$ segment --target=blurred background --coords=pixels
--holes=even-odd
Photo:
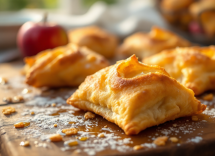
[[[97,25],[117,35],[121,40],[135,32],[140,31],[148,32],[154,24],[155,25],[170,30],[184,37],[194,43],[205,45],[215,44],[215,0],[138,0],[63,0],[0,0],[0,62],[8,61],[18,57],[20,57],[16,45],[16,39],[17,33],[21,25],[28,21],[40,22],[45,12],[48,12],[48,21],[56,23],[62,26],[67,30],[92,25]]]

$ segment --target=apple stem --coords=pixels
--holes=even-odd
[[[43,19],[42,20],[44,24],[47,22],[47,18],[48,14],[46,11],[43,16]]]

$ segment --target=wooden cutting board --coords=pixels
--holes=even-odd
[[[8,78],[9,82],[8,85],[0,85],[0,102],[3,97],[22,95],[26,98],[26,102],[18,104],[12,104],[8,106],[15,106],[17,112],[7,117],[0,112],[0,148],[2,156],[45,156],[50,155],[54,156],[89,155],[146,155],[150,156],[159,155],[171,156],[192,155],[198,156],[205,155],[209,156],[215,155],[215,118],[214,101],[208,102],[203,100],[201,101],[208,104],[208,110],[203,115],[198,115],[199,121],[192,121],[190,117],[182,118],[149,128],[143,131],[139,134],[135,136],[126,136],[120,128],[114,124],[107,121],[99,116],[91,120],[84,120],[83,116],[85,112],[75,109],[65,103],[66,98],[72,94],[77,88],[64,88],[52,90],[45,90],[30,88],[24,84],[24,78],[20,73],[20,71],[23,66],[23,62],[12,62],[14,63],[0,65],[0,76]],[[79,141],[79,145],[68,149],[64,147],[64,142],[60,142],[54,143],[46,141],[40,137],[57,133],[61,129],[70,127],[77,123],[80,134],[68,137],[64,137],[64,140],[76,139],[77,136],[86,135],[89,139],[86,141]],[[180,141],[177,143],[172,143],[169,139],[165,146],[159,147],[155,147],[152,143],[152,141],[159,136],[177,137]],[[38,120],[31,121],[39,114],[53,117],[58,125],[58,128],[50,127],[49,123],[53,124],[51,119],[41,120],[42,124],[40,125]],[[30,120],[30,126],[20,129],[15,129],[13,125],[19,121],[25,121]],[[23,147],[18,144],[27,139],[30,143],[30,147]],[[145,148],[137,151],[133,150],[133,146],[143,144]],[[28,94],[22,94],[23,88],[28,88],[32,92]],[[76,121],[66,123],[65,125],[68,116],[69,116]],[[57,106],[53,107],[49,104],[56,100]],[[100,138],[97,136],[101,133],[105,133],[105,138]],[[29,115],[34,109],[35,115]],[[4,107],[6,106],[0,106],[0,111]],[[203,95],[197,98],[201,99]],[[43,103],[43,99],[48,101],[44,102]]]

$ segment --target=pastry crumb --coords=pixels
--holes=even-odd
[[[30,146],[30,145],[29,141],[22,141],[20,144],[20,146],[24,146],[25,147]]]
[[[9,115],[16,112],[15,108],[13,107],[9,107],[11,106],[7,107],[6,107],[2,109],[2,113],[5,115]]]
[[[12,98],[10,97],[4,97],[2,101],[7,103],[11,103],[12,102]]]
[[[13,98],[13,102],[23,102],[24,100],[23,96],[14,96]]]
[[[177,143],[179,141],[178,138],[174,137],[170,137],[170,139],[173,143]]]
[[[161,136],[163,137],[159,137],[154,140],[153,143],[157,145],[158,146],[164,146],[166,143],[168,139],[168,137],[166,136]]]
[[[57,127],[57,124],[54,124],[54,127]]]
[[[196,116],[192,116],[192,120],[194,121],[198,121],[198,117]]]
[[[135,150],[139,150],[144,148],[144,147],[140,145],[137,145],[132,148]]]
[[[31,115],[35,115],[35,114],[32,110]]]
[[[30,122],[19,122],[13,125],[15,126],[13,127],[18,128],[22,128],[26,127],[30,125]]]
[[[56,105],[56,103],[52,103],[52,107],[55,107]]]
[[[98,136],[98,137],[103,138],[105,137],[104,133],[100,133]]]
[[[62,129],[62,133],[64,133],[68,136],[77,134],[78,132],[79,131],[75,128],[70,128],[68,129]]]
[[[91,112],[86,112],[84,116],[85,119],[90,119],[95,118],[95,114]]]
[[[24,128],[25,126],[23,122],[19,122],[19,123],[14,124],[14,127],[17,128]]]
[[[56,142],[63,141],[63,139],[61,135],[59,134],[55,134],[49,137],[49,138],[52,142]]]
[[[173,124],[173,127],[177,127],[177,124]]]
[[[24,122],[24,127],[26,127],[30,125],[30,122]]]
[[[87,137],[79,137],[78,139],[81,141],[85,141],[89,138]]]
[[[74,146],[78,145],[78,141],[76,140],[71,140],[64,142],[64,145],[68,146],[72,147],[70,146]]]
[[[212,93],[205,95],[203,98],[204,100],[211,101],[213,100],[213,94]]]

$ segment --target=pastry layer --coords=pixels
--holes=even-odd
[[[182,38],[171,32],[154,26],[150,32],[146,34],[146,33],[139,32],[132,35],[126,38],[123,43],[119,49],[119,53],[121,53],[127,56],[130,56],[134,54],[139,58],[141,59],[155,54],[161,52],[162,50],[169,49],[177,47],[184,47],[192,45],[190,43],[190,42]]]
[[[196,96],[208,90],[214,90],[215,88],[215,48],[214,46],[210,46],[208,47],[198,47],[178,48],[164,51],[160,53],[150,57],[143,59],[143,63],[154,65],[158,65],[165,68],[166,71],[174,78],[185,86],[193,90]]]
[[[92,26],[88,27],[80,28],[69,31],[69,39],[71,43],[74,43],[80,46],[85,46],[102,55],[106,57],[106,58],[110,58],[114,56],[116,49],[118,45],[118,41],[117,37],[110,33],[98,27],[94,26]]]
[[[73,44],[69,44],[66,46],[59,47],[52,50],[47,50],[40,53],[35,56],[25,58],[26,66],[25,64],[26,79],[26,83],[35,87],[52,87],[73,86],[77,86],[82,83],[87,76],[93,74],[99,70],[109,65],[109,62],[102,56],[96,53],[85,47],[81,47]]]
[[[117,62],[116,64],[101,70],[92,75],[88,76],[85,80],[79,87],[79,88],[67,101],[67,103],[84,110],[94,112],[113,122],[123,129],[127,135],[137,134],[148,127],[154,126],[176,118],[200,113],[207,107],[203,105],[195,98],[192,90],[186,88],[169,76],[169,74],[162,68],[158,66],[149,66],[138,62],[137,58],[134,55],[126,60]]]

